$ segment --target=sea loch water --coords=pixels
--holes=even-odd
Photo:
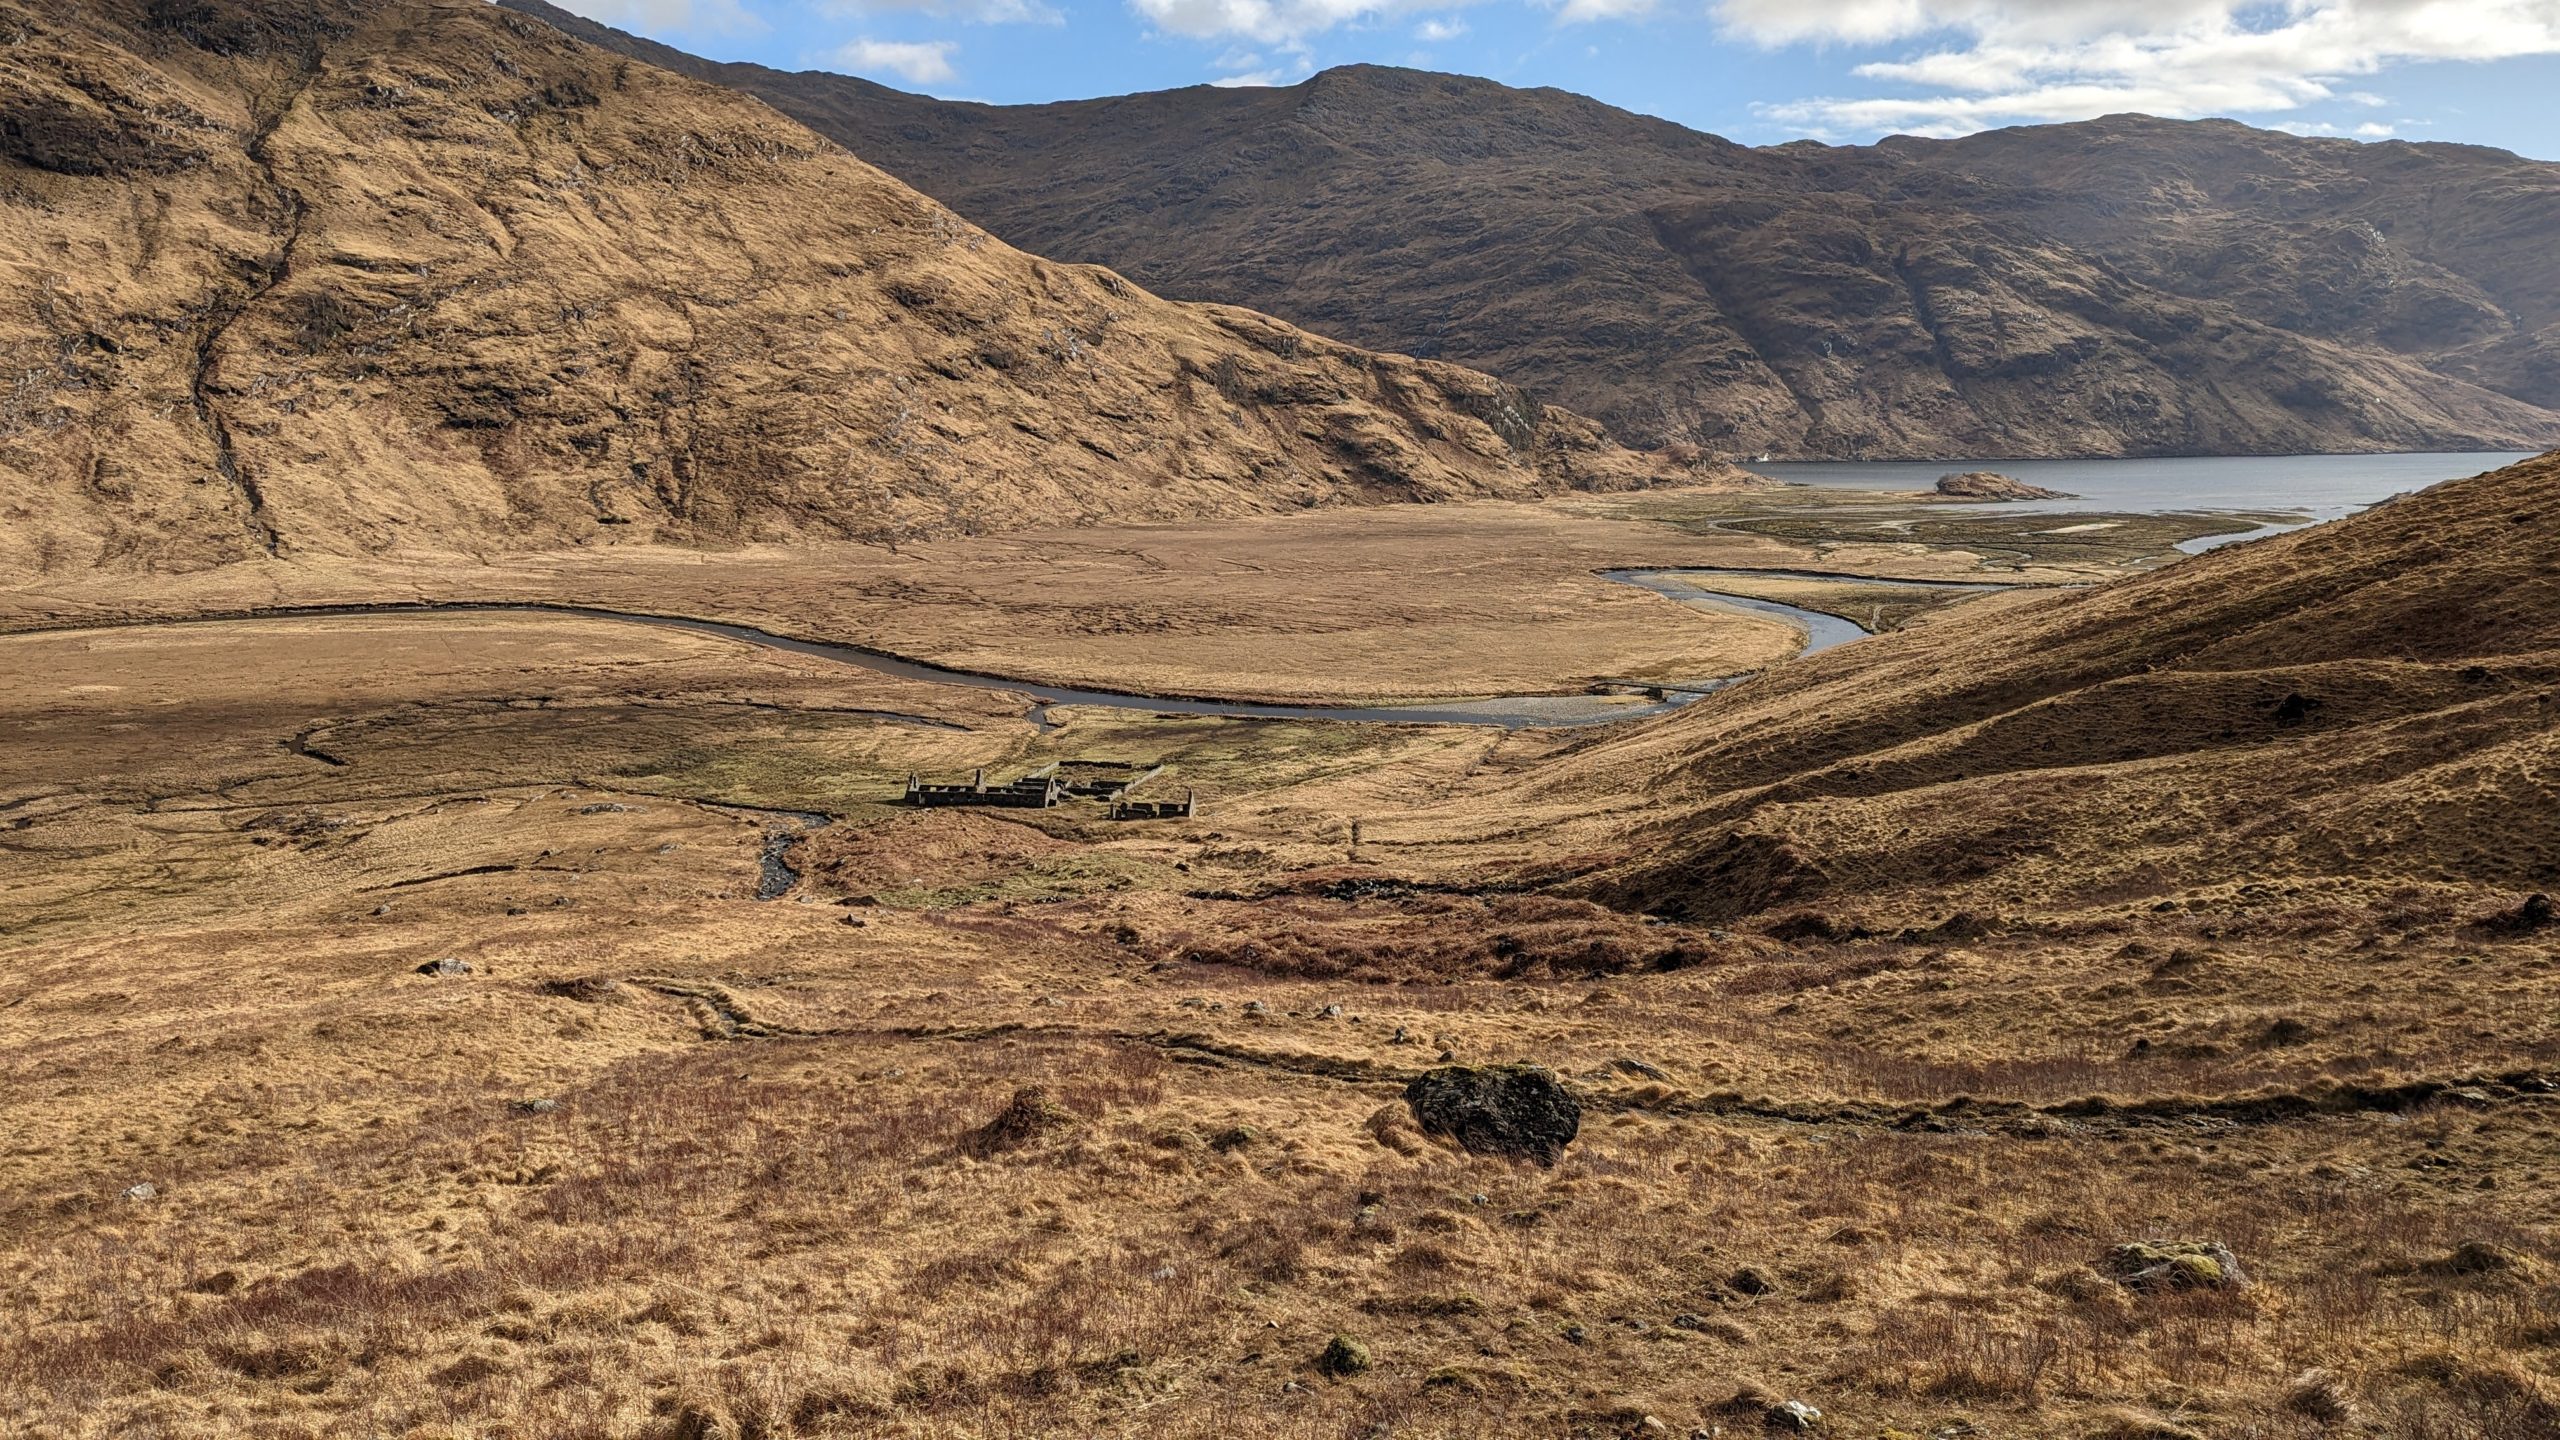
[[[2316,519],[2335,519],[2406,491],[2491,470],[2531,458],[2531,451],[2367,455],[1913,462],[1795,462],[1751,465],[1751,470],[1788,483],[1868,490],[1927,490],[1942,474],[1986,469],[2078,497],[2069,501],[2025,502],[2000,507],[2023,512],[2239,510],[2296,510]]]

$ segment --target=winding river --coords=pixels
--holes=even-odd
[[[1020,694],[1034,701],[1027,717],[1046,728],[1051,706],[1088,706],[1182,716],[1373,723],[1489,726],[1509,729],[1607,724],[1665,713],[1748,677],[1732,675],[1660,684],[1658,698],[1637,702],[1619,694],[1524,695],[1386,705],[1287,704],[1163,696],[1053,685],[930,664],[867,647],[803,639],[727,622],[581,606],[492,602],[421,602],[358,606],[288,607],[152,623],[203,624],[265,619],[315,619],[461,613],[536,615],[637,624],[713,635],[756,646],[848,664],[892,677]],[[1675,568],[1601,572],[1609,580],[1641,587],[1679,603],[1712,605],[1782,619],[1806,636],[1799,657],[1862,638],[1871,632],[1839,616],[1769,600],[1724,592],[1696,582],[1722,576],[1758,579],[1858,579],[1873,584],[1903,584],[1976,590],[2004,588],[1955,582],[1876,581],[1855,577],[1739,569]],[[927,719],[884,715],[884,719],[940,725]]]

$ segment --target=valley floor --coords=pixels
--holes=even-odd
[[[1040,729],[1008,694],[920,683],[696,635],[556,617],[440,614],[81,629],[0,637],[0,1131],[0,1415],[40,1436],[1536,1435],[1753,1434],[1810,1405],[1823,1433],[1862,1436],[2529,1437],[2560,1431],[2555,950],[2494,887],[2302,876],[2135,898],[2087,889],[2027,903],[1908,899],[1904,922],[1713,925],[1611,905],[1571,877],[1626,860],[1669,790],[1564,791],[1541,777],[1621,743],[1572,732],[1219,720],[1062,708]],[[137,597],[100,582],[15,591],[13,626],[404,597],[549,599],[718,616],[1026,677],[1195,693],[1322,699],[1573,690],[1593,677],[1749,670],[1793,651],[1786,627],[1608,585],[1598,568],[1738,563],[1963,579],[1977,556],[1661,528],[1557,504],[1323,513],[1255,526],[1010,537],[885,554],[592,555],[182,576]],[[1583,1132],[1553,1170],[1465,1154],[1416,1130],[1402,1084],[1443,1060],[1547,1064],[1584,1092]],[[1205,802],[1192,820],[1113,824],[1098,811],[914,810],[891,803],[908,775],[1012,774],[1055,759],[1157,760]],[[2221,1243],[2247,1284],[2129,1287],[2108,1271],[2120,1243]],[[2046,602],[2033,594],[1910,605],[1923,632],[1995,633]],[[1369,1357],[1355,1375],[1316,1364],[1336,1335]]]

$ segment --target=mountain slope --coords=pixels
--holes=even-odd
[[[0,59],[0,351],[7,377],[0,399],[0,563],[35,572],[92,566],[193,568],[248,557],[436,548],[480,553],[610,539],[687,543],[903,534],[1631,484],[1652,471],[1586,422],[1456,366],[1367,355],[1242,310],[1167,304],[1105,271],[1024,256],[754,101],[603,52],[519,16],[477,4],[106,1],[64,15],[4,0],[0,18],[20,39]]]
[[[2226,550],[2088,592],[2015,595],[1974,602],[1936,621],[1781,668],[1665,722],[1579,748],[1526,788],[1596,822],[1589,883],[1625,905],[1724,919],[1807,906],[1838,907],[1880,930],[1966,907],[1985,914],[2123,913],[2206,894],[2253,909],[2279,891],[2371,903],[2408,888],[2541,890],[2560,886],[2560,826],[2548,798],[2560,759],[2560,561],[2548,529],[2560,506],[2560,454],[2442,485],[2342,522]],[[1630,832],[1621,796],[1639,788],[1659,803]]]
[[[1902,456],[2258,452],[2539,446],[2560,438],[2553,271],[2537,238],[2560,201],[2560,168],[2466,147],[2307,141],[2231,125],[2119,119],[1948,142],[1749,149],[1561,92],[1372,66],[1327,71],[1293,88],[1183,90],[1019,108],[944,102],[841,76],[702,62],[529,0],[504,1],[598,40],[755,94],[1002,233],[1050,253],[1111,264],[1171,294],[1253,305],[1380,348],[1477,364],[1641,438],[1802,455]]]

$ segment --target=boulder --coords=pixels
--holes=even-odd
[[[2103,1268],[2110,1277],[2129,1288],[2142,1291],[2241,1289],[2249,1282],[2234,1254],[2220,1242],[2169,1241],[2120,1244],[2110,1250]]]
[[[416,974],[441,978],[466,976],[474,973],[471,963],[455,957],[448,956],[428,961],[416,967]]]
[[[1997,472],[1974,471],[1943,475],[1936,483],[1936,492],[1942,496],[1968,500],[1989,501],[2060,500],[2078,498],[2069,494],[2027,484]]]
[[[1580,1099],[1550,1071],[1530,1064],[1476,1067],[1448,1066],[1427,1072],[1409,1083],[1404,1098],[1423,1131],[1452,1139],[1471,1153],[1526,1159],[1551,1167],[1578,1133],[1581,1113]]]

